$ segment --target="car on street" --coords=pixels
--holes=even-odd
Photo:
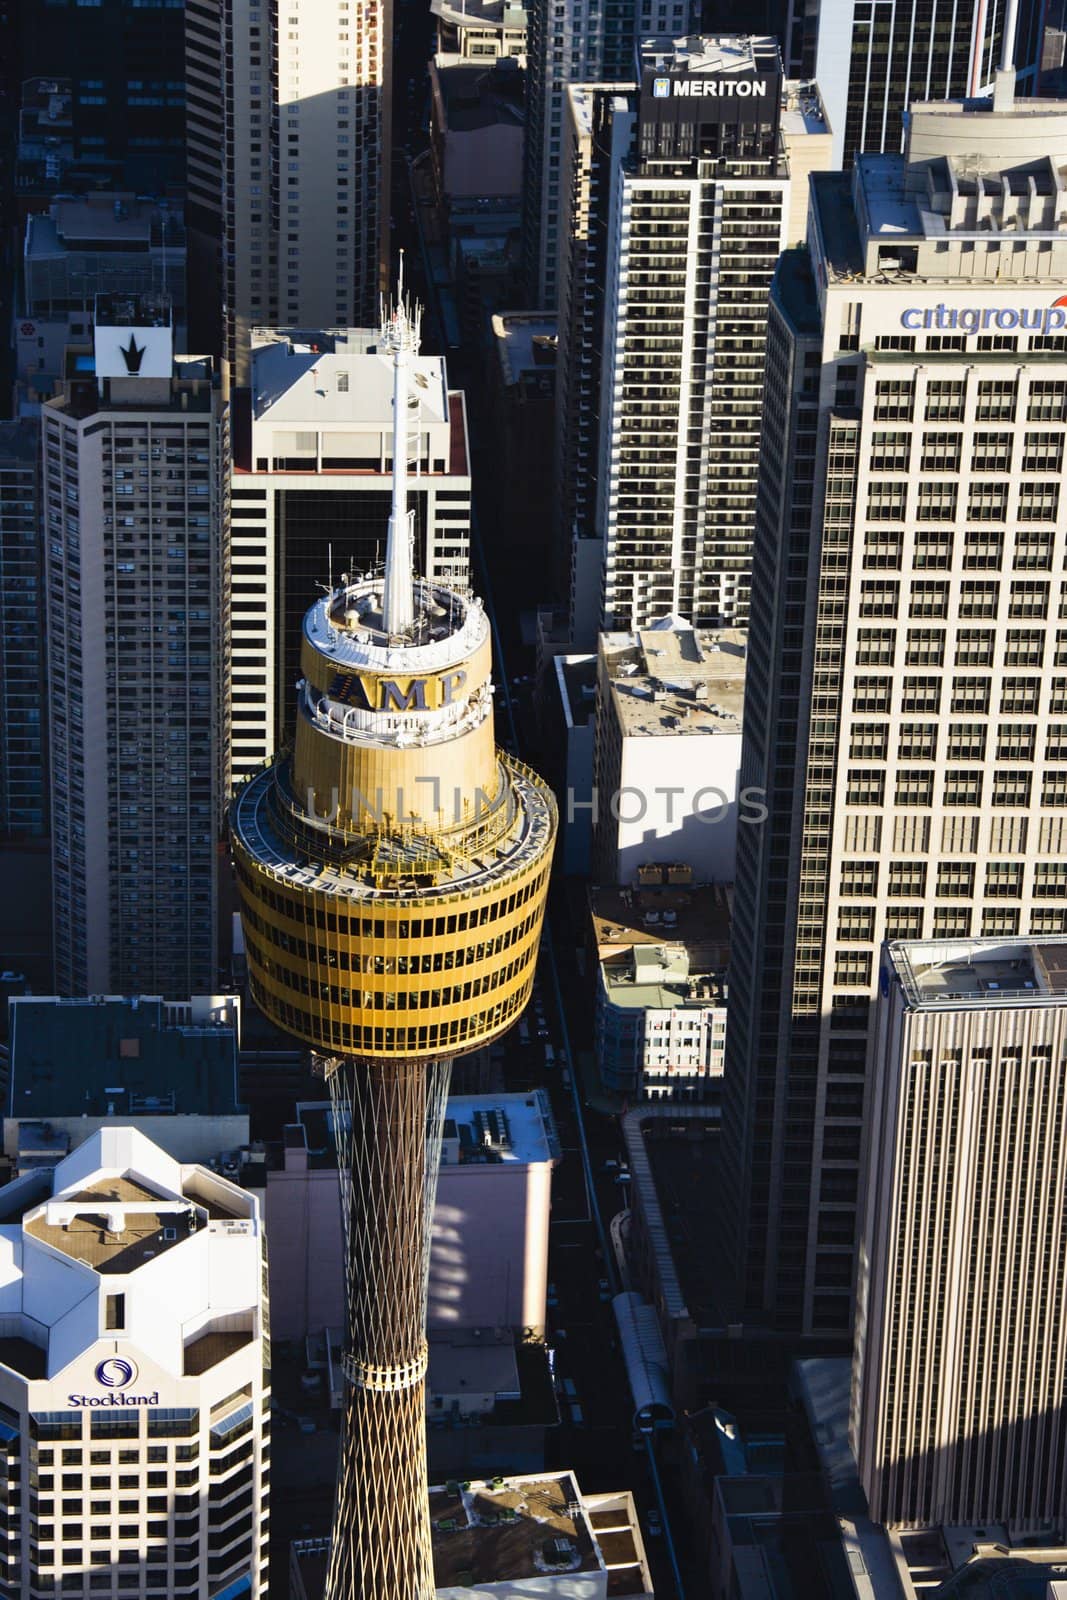
[[[612,1296],[609,1282],[605,1277],[598,1280],[598,1288],[599,1298],[601,1302],[607,1302],[611,1300]]]
[[[662,1536],[663,1529],[662,1520],[658,1510],[654,1507],[649,1509],[646,1515],[646,1530],[650,1538],[657,1538]]]

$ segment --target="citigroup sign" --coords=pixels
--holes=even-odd
[[[109,1357],[98,1363],[94,1370],[95,1382],[106,1392],[95,1394],[68,1394],[68,1403],[74,1408],[86,1408],[155,1405],[159,1403],[158,1391],[149,1394],[131,1392],[131,1388],[136,1382],[139,1370],[133,1361],[123,1357]]]
[[[1030,307],[950,307],[943,304],[928,308],[908,308],[900,314],[900,325],[907,331],[929,330],[950,331],[971,334],[992,329],[1000,331],[1030,331],[1045,335],[1067,328],[1067,295],[1050,305]]]

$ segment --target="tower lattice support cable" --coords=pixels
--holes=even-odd
[[[347,1382],[340,1451],[340,1462],[326,1600],[433,1600],[434,1584],[426,1473],[425,1375],[427,1362],[426,1319],[431,1228],[451,1061],[402,1061],[388,1062],[336,1059],[323,1062],[334,1110],[345,1239],[347,1318],[344,1366]]]

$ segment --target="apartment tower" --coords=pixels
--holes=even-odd
[[[498,1038],[522,1012],[532,987],[556,827],[555,801],[544,782],[494,746],[489,623],[480,602],[443,583],[413,578],[411,517],[407,505],[409,373],[418,343],[417,318],[403,302],[387,318],[380,337],[394,360],[393,504],[384,575],[334,587],[306,613],[293,748],[240,790],[230,813],[252,991],[265,1014],[316,1052],[334,1099],[346,1233],[346,1394],[327,1597],[339,1600],[430,1600],[434,1593],[425,1458],[426,1309],[430,1227],[451,1058]]]
[[[634,79],[637,47],[649,36],[675,38],[687,35],[700,26],[701,8],[697,0],[558,0],[530,0],[528,15],[525,169],[523,188],[523,259],[528,305],[551,311],[557,307],[561,253],[570,198],[561,170],[568,86]]]
[[[208,359],[174,356],[168,303],[143,297],[97,299],[93,355],[81,357],[62,394],[42,406],[46,652],[53,870],[53,940],[56,988],[62,994],[155,993],[172,998],[216,989],[218,843],[228,786],[228,409]]]
[[[1067,1179],[1062,1158],[1067,1136],[1067,938],[928,940],[890,944],[883,953],[873,1037],[867,1201],[860,1253],[851,1424],[851,1441],[873,1520],[892,1527],[1004,1525],[1061,1538],[1067,1516],[1067,1356],[1060,1335],[1067,1309],[1062,1263],[1067,1252]]]
[[[186,47],[189,83],[190,257],[221,299],[221,347],[238,385],[248,384],[252,327],[285,325],[320,327],[372,324],[377,318],[388,253],[392,11],[390,0],[265,0],[192,0]]]
[[[1067,403],[1067,239],[1064,233],[1067,102],[1013,101],[1010,70],[992,102],[913,106],[906,155],[860,157],[850,175],[815,174],[808,252],[785,254],[772,292],[740,786],[766,790],[767,822],[740,828],[724,1120],[725,1203],[733,1208],[743,1311],[755,1321],[822,1335],[849,1330],[870,1025],[882,940],[1057,934],[1067,930],[1067,500],[1062,489]]]
[[[804,237],[806,171],[829,158],[829,140],[813,86],[784,85],[775,39],[734,35],[680,39],[643,49],[640,86],[630,90],[576,91],[571,103],[577,117],[590,110],[590,200],[573,180],[576,264],[567,277],[567,320],[562,329],[560,429],[584,423],[596,431],[584,458],[561,443],[556,456],[565,470],[560,496],[572,541],[572,637],[578,649],[594,649],[597,631],[639,629],[672,612],[701,627],[746,622],[760,434],[767,301],[778,255],[791,240]],[[790,171],[802,167],[799,209],[793,211]],[[578,147],[567,158],[576,177],[583,155]]]

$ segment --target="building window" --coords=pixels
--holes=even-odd
[[[1026,772],[995,771],[994,775],[992,801],[993,806],[1020,808],[1029,806],[1033,774]]]
[[[944,630],[938,629],[907,629],[905,660],[905,665],[912,666],[939,667],[944,664],[945,638]],[[905,699],[908,691],[908,684],[923,680],[905,680]]]
[[[947,769],[945,776],[943,804],[947,807],[956,807],[977,808],[981,805],[982,787],[982,773],[969,769]]]
[[[952,938],[965,938],[969,936],[971,924],[971,910],[943,907],[936,907],[934,914],[933,938],[937,939]]]
[[[910,595],[908,615],[912,617],[946,618],[948,614],[949,598],[949,586],[947,582],[935,581],[921,581],[913,584]]]
[[[106,1331],[124,1331],[126,1326],[125,1317],[125,1293],[109,1293],[104,1296],[105,1311],[104,1326]]]
[[[1008,496],[1008,484],[981,481],[969,485],[967,515],[969,521],[988,522],[1004,522],[1007,516]]]
[[[1032,762],[1035,750],[1036,728],[1029,724],[1002,724],[997,733],[996,760],[1011,761]]]
[[[922,471],[933,471],[956,472],[960,469],[961,459],[962,434],[954,432],[930,432],[923,435],[920,467]]]
[[[899,759],[936,760],[938,727],[936,723],[908,722],[901,725],[900,736],[897,754]]]
[[[938,864],[936,893],[939,898],[970,900],[973,896],[975,875],[974,863],[954,862],[943,863]]]
[[[995,862],[987,864],[985,878],[985,893],[987,898],[1016,899],[1021,898],[1023,869],[1020,863]]]
[[[890,898],[906,898],[921,899],[925,893],[927,867],[925,862],[894,861],[889,864],[888,894]]]
[[[933,789],[933,773],[922,769],[901,768],[897,773],[895,793],[895,804],[899,806],[918,807],[926,807],[932,805]]]
[[[1034,874],[1033,897],[1037,900],[1067,899],[1067,862],[1040,863],[1035,864]]]
[[[976,420],[980,422],[989,421],[1015,421],[1016,385],[1014,380],[979,380],[976,410]]]
[[[1014,937],[1018,935],[1020,918],[1019,909],[1010,907],[983,908],[981,930],[983,937]]]
[[[957,485],[953,483],[934,482],[930,483],[919,483],[917,514],[919,521],[954,521],[956,516],[958,493]]]
[[[963,421],[964,412],[965,382],[955,380],[931,380],[927,387],[925,417],[926,421]]]

